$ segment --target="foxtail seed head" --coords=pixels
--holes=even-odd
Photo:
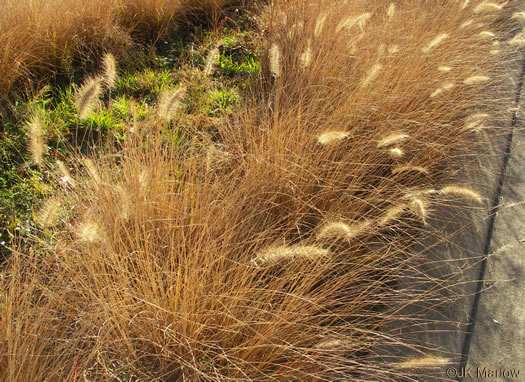
[[[495,34],[493,32],[489,31],[483,31],[479,33],[479,36],[483,38],[494,38],[495,36]]]
[[[475,76],[471,76],[467,78],[462,82],[467,85],[472,85],[486,82],[487,81],[490,79],[488,76],[481,75],[477,75]]]
[[[42,163],[43,157],[45,150],[44,127],[44,122],[42,116],[38,113],[34,113],[27,125],[28,129],[29,143],[29,150],[31,154],[33,162],[37,165],[39,165]]]
[[[80,224],[78,228],[78,236],[80,240],[87,242],[93,243],[99,241],[101,237],[100,234],[100,229],[97,223],[91,220],[87,220]]]
[[[117,65],[116,60],[113,54],[107,53],[104,57],[102,62],[103,70],[103,75],[102,80],[107,89],[111,89],[114,87],[117,77]]]
[[[92,178],[95,183],[100,185],[101,184],[101,180],[96,167],[93,161],[94,160],[88,159],[90,158],[86,158],[82,160],[84,167],[87,169],[88,175]]]
[[[468,188],[455,185],[449,185],[439,190],[439,194],[444,195],[458,195],[482,205],[483,204],[483,200],[480,195],[476,192]]]
[[[382,64],[377,63],[372,66],[372,67],[369,71],[364,79],[362,80],[361,87],[365,87],[369,85],[371,82],[375,80],[383,68]]]
[[[330,131],[322,133],[318,136],[317,141],[322,145],[326,145],[338,142],[343,140],[349,136],[349,133],[345,131]]]
[[[466,8],[470,2],[470,0],[464,0],[462,4],[461,5],[460,9],[462,9],[462,10]]]
[[[399,46],[394,44],[395,45],[390,46],[388,49],[388,53],[392,55],[395,54],[399,52]]]
[[[473,9],[474,13],[491,12],[495,12],[500,11],[503,7],[503,5],[501,5],[494,3],[485,1],[480,4]]]
[[[335,339],[330,339],[332,340],[328,340],[321,342],[315,346],[316,349],[327,350],[329,350],[339,348],[345,346],[345,342],[341,340]]]
[[[88,77],[78,91],[76,97],[76,101],[75,105],[79,116],[82,119],[88,116],[91,111],[93,106],[95,102],[100,96],[102,92],[102,79],[99,77]]]
[[[122,186],[118,184],[115,188],[115,190],[118,196],[119,200],[119,208],[118,210],[119,214],[124,220],[128,220],[130,215],[132,204],[130,196],[126,189]]]
[[[174,90],[168,89],[163,91],[160,95],[158,107],[157,112],[159,118],[165,121],[171,121],[180,107],[183,99],[186,94],[186,87],[181,86]]]
[[[347,224],[343,222],[333,222],[327,224],[320,229],[318,236],[319,239],[331,237],[340,238],[344,238],[350,236],[352,232],[352,228]]]
[[[353,27],[354,26],[358,26],[362,31],[365,26],[367,21],[371,16],[371,13],[364,13],[358,16],[351,16],[344,19],[337,25],[335,32],[337,33],[341,31],[343,29],[349,29]]]
[[[140,171],[138,178],[140,189],[144,196],[145,196],[149,193],[150,189],[150,185],[152,180],[152,174],[151,170],[145,168]]]
[[[407,208],[408,207],[406,204],[402,203],[400,204],[399,204],[389,208],[386,212],[386,213],[381,216],[378,221],[378,226],[383,226],[399,218],[404,212]]]
[[[452,83],[444,83],[441,88],[436,89],[430,96],[432,98],[433,98],[448,90],[452,89],[454,86],[454,84]]]
[[[398,364],[397,367],[402,369],[421,368],[438,368],[448,364],[449,360],[444,358],[436,357],[425,357],[421,358],[417,358],[409,359]]]
[[[424,174],[428,174],[428,170],[426,168],[419,166],[415,166],[406,165],[402,166],[399,166],[392,169],[392,174],[396,174],[398,173],[412,171],[419,172]]]
[[[312,59],[312,51],[310,45],[309,43],[305,51],[301,54],[300,59],[300,65],[302,69],[305,69],[310,66]]]
[[[57,199],[48,199],[40,211],[37,215],[37,222],[44,228],[53,226],[57,220],[60,203]]]
[[[75,186],[75,182],[71,175],[69,171],[63,162],[57,159],[57,163],[58,169],[61,175],[61,181],[72,186],[73,187]]]
[[[525,30],[523,30],[523,31],[513,37],[508,43],[512,46],[516,46],[520,48],[524,47],[525,45]]]
[[[472,24],[473,22],[473,20],[471,19],[468,20],[462,23],[459,27],[459,29],[462,29]]]
[[[449,35],[446,33],[443,33],[439,34],[429,43],[423,48],[422,47],[422,52],[425,53],[429,52],[431,50],[440,44],[446,39],[447,39]]]
[[[349,240],[354,238],[364,233],[369,232],[371,227],[374,222],[373,220],[365,220],[350,226],[351,225],[341,222],[337,222],[329,223],[322,227],[317,235],[317,239],[321,240],[334,238],[339,239],[345,239]]]
[[[466,130],[470,130],[478,132],[482,129],[482,121],[489,117],[489,114],[483,113],[478,113],[476,114],[470,115],[470,116],[466,118],[465,123],[464,129]]]
[[[413,197],[411,202],[410,203],[410,209],[414,214],[415,215],[421,219],[424,225],[427,225],[426,221],[428,214],[428,207],[427,209],[428,202],[425,200],[420,198],[414,197]]]
[[[390,19],[394,17],[395,13],[395,4],[391,2],[387,10],[387,15]]]
[[[278,45],[274,43],[271,47],[269,52],[270,64],[270,71],[275,78],[279,78],[281,74],[281,66],[280,59],[281,61],[280,55],[281,57],[280,49]]]
[[[327,17],[325,14],[321,14],[317,18],[314,30],[314,35],[315,37],[319,37],[320,36],[325,22]]]
[[[206,63],[203,71],[206,76],[211,76],[213,73],[215,69],[217,62],[217,58],[219,54],[219,49],[220,48],[216,47],[210,51],[206,60]]]
[[[404,153],[404,152],[401,148],[397,147],[396,147],[389,150],[389,153],[391,157],[397,159],[403,157]]]
[[[298,259],[313,260],[327,256],[331,253],[329,250],[313,246],[304,245],[306,246],[297,245],[289,247],[283,246],[268,249],[257,255],[252,261],[257,266],[269,266],[278,264],[287,261],[300,260]]]
[[[209,171],[212,169],[215,158],[215,157],[217,154],[217,150],[214,144],[210,144],[206,152],[206,170]]]
[[[393,133],[388,135],[380,140],[377,145],[378,148],[386,147],[395,144],[399,143],[409,138],[409,134],[401,133],[397,132],[399,133]]]

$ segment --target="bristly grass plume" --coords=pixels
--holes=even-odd
[[[43,160],[43,156],[46,150],[45,144],[44,125],[44,121],[41,113],[37,112],[32,115],[31,119],[27,122],[28,138],[29,142],[28,146],[32,157],[33,162],[37,165],[41,165]]]
[[[117,63],[115,58],[113,54],[108,53],[103,57],[102,66],[103,70],[102,79],[104,84],[107,89],[111,90],[115,85],[117,78]]]
[[[181,106],[181,104],[186,94],[186,87],[180,86],[175,89],[167,89],[162,92],[159,97],[158,108],[158,117],[163,120],[168,121],[172,120]]]
[[[91,112],[95,102],[98,100],[102,93],[102,78],[97,76],[98,77],[91,77],[87,78],[77,92],[75,105],[78,113],[79,118],[83,119],[87,117]]]

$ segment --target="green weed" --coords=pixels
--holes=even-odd
[[[174,87],[176,83],[172,72],[167,70],[158,71],[148,68],[140,72],[126,73],[117,80],[115,90],[115,94],[138,98],[140,100],[144,99],[148,102],[152,102],[155,100],[162,90],[168,87]]]
[[[217,61],[218,69],[219,73],[230,77],[246,75],[255,76],[259,74],[260,68],[258,61],[257,47],[254,41],[254,33],[240,33],[235,35],[224,37],[221,51]]]
[[[242,74],[254,75],[258,74],[260,69],[259,65],[254,56],[247,56],[242,59],[244,60],[238,63],[232,55],[220,54],[218,58],[218,65],[219,71],[228,76],[233,77],[236,75],[244,75]]]
[[[226,114],[231,114],[239,103],[239,97],[235,89],[231,89],[227,90],[214,90],[209,93],[208,97],[207,102],[203,107],[203,114],[214,117],[215,116],[220,116]]]

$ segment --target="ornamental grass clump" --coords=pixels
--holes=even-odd
[[[211,137],[188,139],[175,148],[157,125],[142,127],[150,132],[119,153],[111,151],[92,161],[69,165],[76,170],[61,192],[61,209],[68,212],[52,242],[41,242],[31,251],[15,250],[1,286],[4,294],[0,312],[0,378],[7,381],[76,380],[195,381],[383,381],[423,379],[450,361],[436,349],[409,341],[389,324],[413,327],[420,319],[400,313],[406,308],[435,297],[448,283],[417,272],[416,283],[427,287],[398,282],[426,259],[414,246],[430,235],[435,209],[453,199],[464,205],[484,202],[472,185],[456,185],[450,175],[488,139],[497,139],[501,131],[490,127],[500,124],[511,94],[506,92],[507,69],[502,58],[515,59],[516,49],[502,41],[499,56],[489,54],[493,44],[478,34],[487,28],[499,35],[513,30],[515,3],[409,1],[383,2],[356,1],[348,2],[289,0],[274,4],[261,19],[267,40],[266,66],[255,96]],[[432,91],[445,82],[455,83],[455,89],[432,97]],[[469,124],[478,120],[488,123],[483,135]],[[304,52],[310,49],[309,65],[305,67]],[[412,356],[398,356],[400,348]]]

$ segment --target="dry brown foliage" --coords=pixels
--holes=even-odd
[[[271,7],[265,19],[268,42],[267,73],[261,91],[227,128],[221,128],[219,142],[187,143],[184,150],[175,150],[158,137],[124,151],[77,168],[74,188],[65,188],[62,206],[71,216],[50,248],[14,254],[1,290],[5,291],[0,318],[2,365],[0,376],[7,381],[79,380],[188,381],[389,381],[423,375],[428,368],[444,367],[448,360],[414,349],[413,359],[383,358],[370,350],[406,346],[398,335],[377,330],[395,320],[405,320],[397,312],[407,305],[429,297],[436,289],[415,295],[411,289],[396,290],[396,283],[420,258],[412,246],[425,235],[425,224],[439,200],[462,198],[468,203],[483,201],[466,185],[450,184],[449,172],[464,154],[473,153],[485,135],[493,138],[507,101],[504,59],[512,59],[516,49],[502,42],[511,28],[512,1],[503,8],[480,6],[488,2],[417,0],[386,2],[353,1],[347,2],[290,0]],[[487,29],[496,36],[479,35]],[[497,42],[499,54],[490,54]],[[430,282],[420,273],[420,283]]]
[[[157,39],[172,31],[192,15],[211,18],[215,17],[220,8],[234,2],[230,0],[101,0],[82,1],[78,0],[3,0],[0,18],[0,90],[3,96],[16,83],[21,85],[21,80],[37,79],[44,74],[56,71],[61,72],[71,64],[71,59],[94,54],[100,55],[104,51],[120,52],[131,43],[130,34],[146,38]]]

